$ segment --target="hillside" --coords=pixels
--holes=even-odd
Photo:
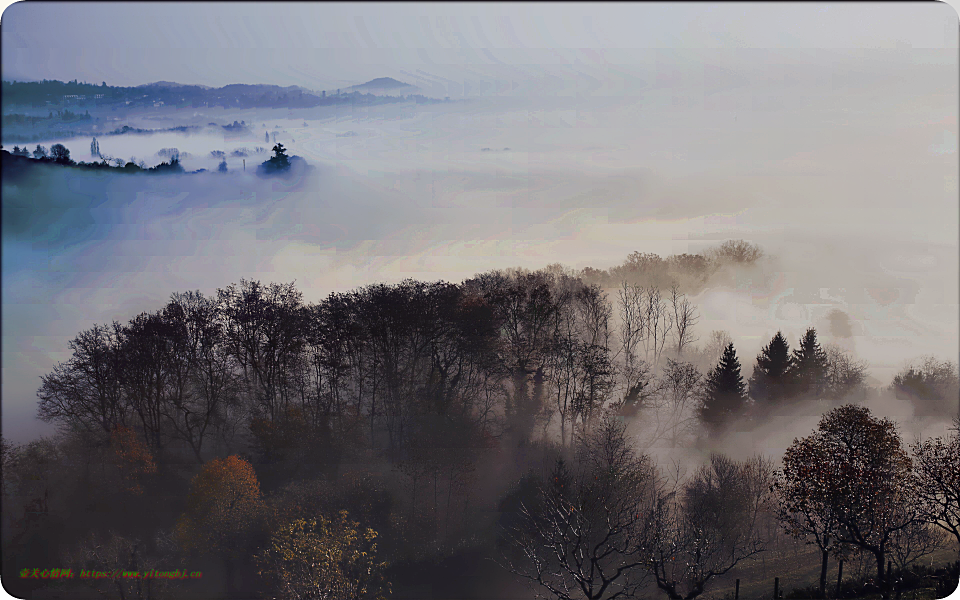
[[[405,95],[415,93],[419,91],[418,87],[394,79],[389,77],[380,77],[364,83],[346,88],[346,92],[358,92],[379,95]]]

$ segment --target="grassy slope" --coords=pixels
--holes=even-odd
[[[703,600],[718,599],[734,592],[736,579],[741,578],[740,600],[764,600],[772,598],[775,577],[780,577],[780,588],[786,594],[796,588],[815,585],[819,582],[820,564],[820,553],[814,546],[799,546],[795,551],[788,546],[779,557],[771,552],[764,553],[761,558],[743,563],[724,576],[714,581],[702,596]],[[956,544],[941,549],[929,556],[920,559],[920,563],[938,565],[957,560]],[[832,558],[828,565],[828,590],[835,589],[838,564]],[[858,575],[858,559],[844,564],[844,579]],[[871,556],[865,556],[862,565],[863,573],[869,575],[875,573],[875,565]],[[905,598],[912,597],[908,593]]]

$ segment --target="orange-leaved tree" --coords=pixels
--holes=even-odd
[[[384,582],[383,572],[387,564],[377,559],[376,532],[372,529],[361,530],[359,523],[349,520],[348,512],[344,510],[331,520],[321,515],[314,519],[296,518],[273,531],[268,547],[259,556],[260,574],[272,578],[284,597],[301,599],[380,600],[390,593],[389,585]]]
[[[217,552],[233,556],[242,552],[247,538],[264,515],[264,503],[256,473],[250,463],[236,456],[230,456],[224,459],[210,460],[193,479],[187,501],[186,509],[175,527],[175,535],[182,548],[188,551]]]
[[[140,483],[141,476],[156,473],[157,467],[149,450],[144,442],[132,428],[120,425],[116,427],[111,434],[110,446],[112,450],[114,461],[119,469],[121,478],[127,491],[137,494],[143,494],[143,489]]]

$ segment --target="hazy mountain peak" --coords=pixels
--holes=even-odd
[[[203,89],[211,89],[210,86],[189,84],[183,84],[175,82],[163,81],[159,81],[151,83],[145,84],[136,87],[140,88],[153,87],[165,87],[169,88],[190,87],[195,87]]]
[[[376,78],[368,82],[352,87],[356,89],[372,88],[383,89],[407,87],[415,87],[408,84],[389,77],[379,77],[381,78]]]

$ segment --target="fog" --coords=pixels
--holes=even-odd
[[[165,561],[187,557],[194,486],[224,455],[250,470],[252,496],[263,493],[273,519],[332,512],[342,507],[378,531],[397,597],[521,596],[528,589],[493,561],[539,476],[545,481],[557,456],[575,459],[603,434],[650,457],[656,497],[692,508],[691,494],[670,496],[669,483],[690,482],[715,451],[737,461],[770,459],[753,471],[761,493],[774,492],[762,469],[783,467],[785,450],[844,400],[893,420],[904,444],[949,433],[942,402],[932,409],[891,390],[894,376],[929,356],[955,364],[960,356],[960,241],[957,16],[948,5],[530,4],[179,4],[20,3],[3,12],[0,41],[3,80],[90,82],[104,91],[46,92],[16,105],[3,98],[2,265],[2,426],[5,471],[3,530],[8,581],[24,561],[114,546],[118,565],[141,554]],[[139,363],[167,372],[166,354],[151,354],[168,323],[132,327],[120,396],[133,407],[156,402],[157,426],[107,424],[90,436],[64,434],[54,443],[7,449],[57,431],[37,417],[40,380],[73,355],[69,343],[91,327],[161,310],[176,292],[199,290],[208,297],[242,280],[295,284],[307,304],[378,282],[464,281],[487,272],[517,268],[550,271],[557,318],[553,339],[539,340],[540,305],[509,306],[515,294],[535,296],[533,278],[509,291],[491,278],[453,293],[404,291],[310,313],[278,312],[310,350],[278,350],[278,379],[248,374],[243,350],[218,337],[208,356],[170,359],[199,364],[183,387],[136,373]],[[620,338],[617,288],[604,289],[612,312],[607,341],[592,290],[573,288],[556,274],[617,267],[633,253],[710,255],[673,271],[697,313],[691,344],[652,350],[653,391],[639,392],[650,331],[634,353]],[[732,339],[746,381],[761,350],[779,330],[794,350],[810,326],[823,346],[866,365],[865,389],[830,380],[829,401],[803,397],[800,379],[780,383],[782,398],[762,402],[763,385],[736,418],[695,412],[701,379]],[[719,598],[744,580],[743,599],[759,598],[769,576],[789,586],[812,584],[819,556],[778,528],[772,503],[760,569],[743,564],[712,583],[704,598]],[[194,596],[269,589],[270,570],[210,551]],[[65,146],[76,163],[118,159],[151,167],[178,156],[185,173],[73,167],[9,157],[12,146]],[[393,78],[417,93],[394,103],[348,91],[377,78]],[[278,142],[301,161],[279,177],[257,172]],[[208,344],[199,304],[172,319],[192,331],[175,340]],[[709,253],[731,239],[761,248],[760,259],[742,261]],[[512,309],[527,328],[499,357],[499,328]],[[266,521],[232,550],[257,552],[278,529]],[[234,289],[236,303],[216,314],[232,327],[257,304]],[[690,362],[682,398],[665,375],[666,357]],[[294,86],[280,91],[184,90],[176,84],[216,87],[238,84]],[[66,400],[77,388],[71,373],[55,383]],[[550,357],[530,371],[526,345]],[[435,317],[444,333],[417,347]],[[413,331],[378,335],[407,318]],[[490,305],[473,306],[477,289],[490,294]],[[602,419],[590,412],[624,399]],[[138,471],[120,461],[133,448]],[[639,529],[671,531],[666,520]],[[90,532],[120,534],[101,544]],[[846,575],[865,575],[863,560]]]
[[[796,68],[801,85],[781,76],[783,68],[750,66],[741,77],[716,69],[728,86],[683,74],[706,73],[702,57],[661,59],[648,92],[601,95],[517,94],[463,99],[438,105],[264,110],[172,109],[104,116],[106,131],[122,125],[154,130],[196,124],[195,132],[97,136],[102,154],[158,164],[162,148],[178,148],[186,170],[217,168],[210,151],[224,151],[230,172],[155,178],[75,174],[47,181],[4,186],[3,289],[4,361],[4,434],[23,441],[40,430],[32,418],[38,377],[68,355],[67,342],[86,327],[158,308],[172,292],[196,289],[209,293],[241,278],[296,282],[309,301],[376,281],[394,282],[407,278],[460,281],[481,271],[518,266],[534,269],[558,262],[573,268],[614,266],[634,251],[668,254],[700,251],[725,239],[742,238],[759,244],[768,255],[760,277],[706,290],[693,300],[701,310],[700,337],[718,328],[731,333],[747,372],[757,351],[780,328],[792,343],[810,326],[867,361],[874,385],[886,385],[906,361],[927,353],[954,360],[958,350],[957,85],[949,67],[911,65],[908,53],[855,88],[837,83],[860,64],[876,65],[890,53],[852,55],[841,51]],[[313,167],[291,184],[261,180],[253,176],[266,131]],[[66,144],[75,160],[89,160],[90,136],[45,141]],[[219,124],[246,123],[246,133],[225,135]],[[847,327],[831,327],[829,314],[846,314]],[[615,86],[617,78],[596,74],[597,86]],[[248,151],[245,168],[234,150]],[[802,79],[820,67],[827,73]]]

